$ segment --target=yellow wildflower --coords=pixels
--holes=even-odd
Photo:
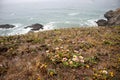
[[[52,71],[48,73],[52,76],[54,75],[54,72],[53,73]]]
[[[37,80],[41,80],[39,76]]]
[[[113,77],[114,75],[114,73],[112,72],[110,72],[110,76]]]
[[[76,58],[78,56],[74,55],[73,54],[73,58]]]
[[[48,66],[45,64],[43,64],[39,67],[42,68],[46,68]]]
[[[87,65],[85,66],[88,68],[91,66]]]
[[[99,75],[96,73],[93,75],[97,77]]]

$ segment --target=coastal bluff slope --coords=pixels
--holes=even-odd
[[[83,28],[77,28],[63,29],[46,31],[35,33],[31,32],[27,34],[23,35],[8,36],[4,37],[0,37],[0,80],[18,80],[16,79],[23,80],[77,80],[96,80],[94,79],[101,80],[119,80],[120,78],[119,73],[120,75],[120,27],[87,27]]]

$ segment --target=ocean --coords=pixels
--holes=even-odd
[[[32,24],[39,23],[43,25],[44,25],[44,29],[41,31],[46,30],[57,29],[62,28],[79,27],[85,27],[96,26],[98,25],[94,22],[97,21],[99,19],[104,18],[104,13],[110,9],[106,9],[84,8],[69,8],[71,7],[63,8],[64,7],[60,8],[44,8],[31,6],[19,5],[8,5],[6,6],[1,6],[0,9],[0,24],[12,24],[16,26],[15,28],[7,29],[0,29],[0,36],[4,36],[20,34],[24,34],[30,31],[30,29],[24,29],[24,27],[25,27]]]

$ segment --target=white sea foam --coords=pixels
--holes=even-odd
[[[15,24],[15,29],[17,27],[21,27],[23,25],[20,23],[13,23],[14,26]]]
[[[70,13],[67,15],[71,16],[75,16],[80,14],[76,12],[77,13]]]
[[[97,26],[97,23],[94,21],[98,21],[95,19],[89,19],[91,20],[87,20],[86,24],[89,26]]]
[[[42,30],[50,30],[54,29],[55,26],[53,25],[57,22],[50,22],[44,25],[44,29]]]
[[[30,30],[30,28],[24,29],[25,25],[18,23],[14,23],[12,24],[16,26],[14,28],[6,29],[2,30],[3,34],[2,32],[3,37],[5,34],[6,36],[9,35],[7,36],[12,35],[16,35],[28,33]]]

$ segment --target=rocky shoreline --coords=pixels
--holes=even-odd
[[[0,28],[7,29],[16,27],[14,26],[16,25],[7,24],[2,24],[4,25],[0,25]]]
[[[107,20],[101,19],[96,22],[98,26],[120,26],[120,8],[116,9],[115,11],[111,10],[105,13],[104,16],[106,19]],[[31,28],[31,31],[36,31],[44,29],[44,25],[40,24],[41,23],[36,23],[29,26],[23,28],[25,29],[30,28]],[[2,24],[1,26],[0,24],[0,28],[4,29],[15,28],[16,26],[15,25],[7,24]]]
[[[44,26],[42,24],[36,23],[31,25],[23,28],[26,28],[24,29],[31,28],[31,31],[36,31],[42,29],[44,29]],[[14,28],[15,26],[16,25],[6,24],[2,24],[1,26],[0,24],[0,28],[5,29]]]
[[[104,16],[107,20],[101,19],[96,22],[98,25],[99,26],[120,26],[120,8],[116,9],[115,11],[111,10],[105,13]]]

